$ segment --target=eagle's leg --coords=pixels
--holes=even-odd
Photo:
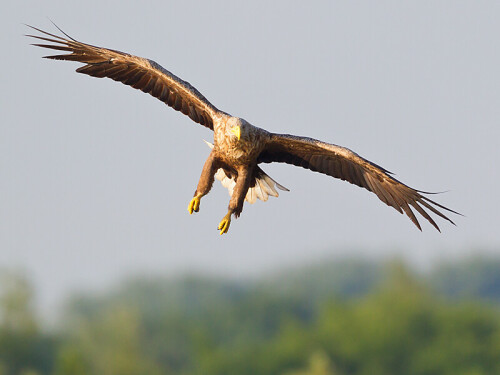
[[[243,207],[244,201],[248,190],[250,186],[251,178],[251,171],[247,168],[238,168],[238,174],[236,180],[236,184],[234,188],[233,193],[230,200],[227,214],[223,218],[219,224],[218,229],[221,235],[228,232],[229,227],[231,222],[231,215],[234,214],[236,218],[241,214]]]
[[[201,198],[205,195],[210,191],[214,181],[214,175],[218,168],[218,162],[213,152],[212,152],[207,159],[202,170],[198,185],[193,197],[188,206],[188,211],[191,215],[194,212],[198,212],[199,210]]]

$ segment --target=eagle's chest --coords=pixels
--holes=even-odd
[[[222,142],[218,143],[215,147],[220,156],[225,162],[229,164],[234,165],[250,164],[258,156],[258,152],[252,144],[234,141],[232,139]]]
[[[230,165],[246,165],[253,164],[260,152],[260,143],[255,141],[254,139],[250,140],[238,140],[234,137],[228,136],[225,134],[220,134],[218,137],[215,133],[214,145],[214,149],[218,154],[220,158]]]

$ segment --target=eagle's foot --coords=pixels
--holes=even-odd
[[[217,229],[220,230],[220,235],[227,233],[231,222],[231,216],[232,212],[230,210],[224,217],[219,224],[219,225]]]
[[[192,214],[194,210],[194,212],[198,212],[199,210],[200,202],[202,195],[200,194],[198,194],[191,200],[188,206],[188,210],[189,214]]]

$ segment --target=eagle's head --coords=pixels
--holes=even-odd
[[[229,134],[234,140],[239,142],[243,141],[244,142],[249,139],[249,134],[251,126],[247,121],[241,118],[235,117],[231,117],[227,123],[227,129]]]

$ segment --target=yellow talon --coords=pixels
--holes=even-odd
[[[199,210],[201,195],[196,195],[190,202],[188,206],[188,210],[189,214],[192,214],[194,210],[194,212],[198,212]]]
[[[231,212],[228,212],[221,221],[217,229],[220,230],[220,235],[227,233],[231,222]]]

